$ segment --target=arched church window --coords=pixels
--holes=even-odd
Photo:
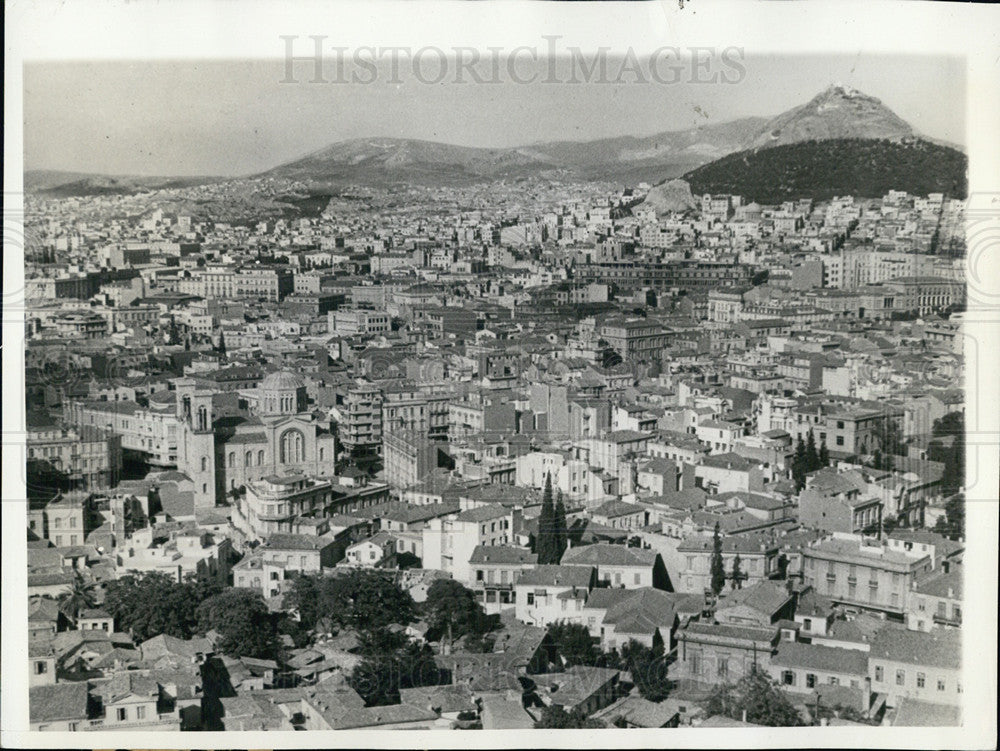
[[[299,463],[305,460],[304,451],[304,437],[300,430],[294,429],[286,430],[281,436],[280,441],[280,460],[282,464],[288,464]]]

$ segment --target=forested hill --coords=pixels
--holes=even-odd
[[[694,194],[714,193],[742,195],[745,200],[768,204],[799,198],[828,199],[836,196],[881,197],[891,190],[903,190],[917,196],[940,191],[953,198],[965,199],[967,190],[967,156],[959,151],[918,138],[895,140],[847,139],[817,140],[733,153],[684,174]]]

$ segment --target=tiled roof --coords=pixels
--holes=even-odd
[[[537,564],[537,556],[526,549],[507,546],[477,546],[470,557],[469,564],[485,563],[496,564]]]
[[[764,614],[770,616],[780,610],[792,597],[783,584],[769,581],[762,581],[745,588],[732,590],[721,597],[717,607],[717,611],[740,606],[747,606]]]
[[[960,631],[938,630],[928,632],[913,631],[897,628],[887,628],[880,631],[873,639],[871,649],[871,658],[957,670],[961,668],[961,640]]]
[[[771,663],[778,666],[819,670],[833,673],[862,676],[867,675],[868,663],[868,654],[862,650],[837,648],[797,642],[780,641],[776,653],[771,658]]]
[[[654,565],[657,555],[656,551],[604,543],[597,543],[568,549],[564,554],[561,561],[561,565],[620,566],[633,566],[650,567]]]
[[[542,586],[589,587],[593,573],[593,568],[581,566],[542,565],[522,572],[517,585]]]
[[[29,688],[29,703],[30,723],[42,723],[63,720],[83,720],[88,718],[89,690],[87,682],[68,682],[33,687]]]

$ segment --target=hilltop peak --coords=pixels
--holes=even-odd
[[[749,148],[765,148],[812,140],[844,139],[848,138],[897,140],[915,135],[912,127],[877,99],[846,85],[837,83],[830,86],[805,104],[790,110],[768,121],[749,143]]]

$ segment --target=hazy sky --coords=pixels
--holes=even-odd
[[[595,84],[529,84],[419,83],[402,65],[404,83],[392,83],[386,69],[373,84],[309,84],[309,65],[295,67],[298,84],[282,84],[284,61],[34,63],[24,66],[25,168],[140,175],[242,175],[264,170],[340,140],[366,136],[409,137],[464,145],[506,147],[551,140],[581,140],[620,135],[647,135],[752,115],[772,116],[805,102],[834,82],[848,85],[880,99],[923,134],[959,144],[965,144],[965,81],[962,61],[955,57],[815,56],[744,58],[745,77],[733,84],[680,83],[649,83]],[[716,63],[713,68],[734,77],[735,72]],[[434,76],[433,57],[426,68]],[[327,77],[336,76],[331,61]]]

